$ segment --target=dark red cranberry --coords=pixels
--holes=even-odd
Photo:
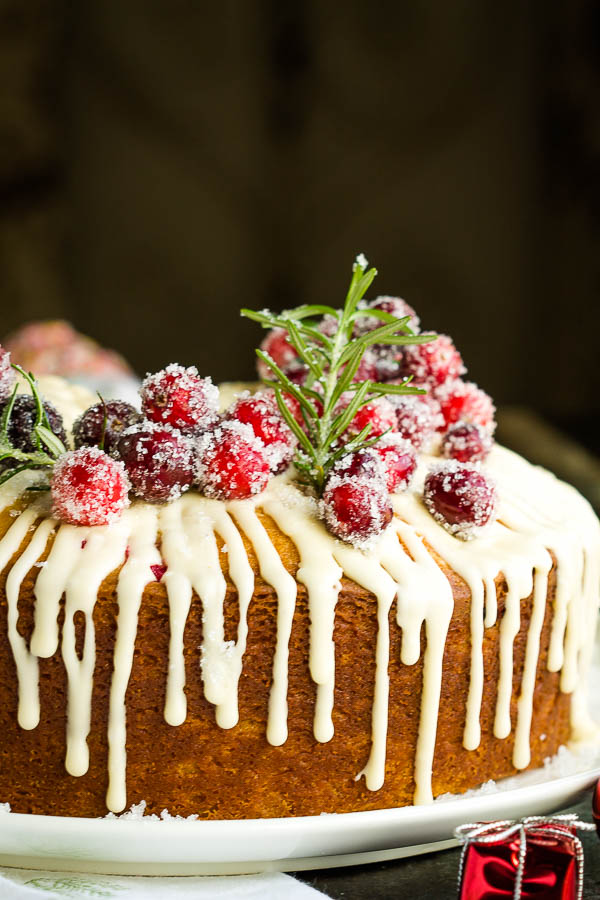
[[[193,484],[195,477],[195,457],[191,441],[177,431],[148,422],[128,430],[120,439],[117,448],[118,454],[124,463],[135,495],[149,502],[164,502],[176,499]]]
[[[224,422],[210,433],[206,433],[200,437],[197,444],[199,485],[207,496],[223,500],[245,499],[264,490],[269,480],[271,473],[269,464],[263,443],[254,433],[251,426],[236,420],[230,420]]]
[[[171,364],[161,371],[147,376],[141,387],[142,411],[147,419],[158,424],[168,425],[184,434],[196,434],[213,424],[217,418],[219,398],[219,391],[210,378],[200,378],[195,367],[185,368],[176,364]]]
[[[417,450],[428,451],[439,428],[443,427],[444,421],[439,403],[427,393],[419,395],[392,395],[391,400],[396,410],[397,424],[398,433],[404,438],[410,441]]]
[[[382,532],[391,521],[393,514],[391,503],[385,486],[379,482],[333,475],[328,481],[322,499],[322,511],[328,529],[337,537],[358,546],[367,542]]]
[[[441,452],[444,457],[455,459],[461,462],[475,462],[482,461],[487,457],[493,446],[493,439],[488,431],[480,425],[473,423],[460,422],[449,428],[442,440]]]
[[[70,524],[81,526],[95,526],[108,524],[118,519],[129,503],[128,493],[130,485],[123,463],[110,457],[96,447],[86,447],[63,454],[55,463],[52,474],[51,491],[53,502],[53,512],[59,519]]]
[[[407,325],[413,332],[418,333],[420,324],[419,318],[412,307],[402,298],[389,296],[380,296],[367,304],[366,309],[374,309],[383,311],[399,319],[410,316],[410,320]],[[376,317],[362,316],[356,320],[355,329],[355,334],[361,335],[374,330],[382,326],[387,323]]]
[[[8,427],[8,437],[13,446],[25,452],[32,452],[36,449],[36,445],[33,430],[36,418],[36,404],[34,398],[28,394],[18,394],[15,399]],[[51,403],[44,401],[43,406],[49,421],[51,431],[67,446],[67,438],[62,417]],[[5,407],[8,400],[0,405],[0,417]]]
[[[126,429],[141,422],[143,418],[139,412],[130,404],[120,400],[108,400],[105,404],[99,403],[87,409],[73,424],[73,435],[75,447],[90,446],[99,446],[104,435],[104,444],[103,449],[109,454],[115,452],[119,440]],[[106,414],[106,429],[104,433],[104,418]]]
[[[379,454],[375,452],[374,448],[365,448],[346,454],[336,461],[332,469],[332,473],[344,478],[351,478],[371,480],[386,483],[386,469],[382,459]]]
[[[264,391],[251,396],[241,396],[230,408],[226,414],[226,419],[239,421],[249,425],[257,437],[263,442],[267,458],[272,472],[276,474],[284,470],[292,460],[297,443],[297,439],[281,415],[274,393]]]
[[[494,483],[475,466],[452,460],[441,464],[433,468],[426,477],[424,491],[424,501],[431,514],[440,524],[457,537],[467,539],[473,537],[477,528],[485,526],[492,520],[496,505],[496,491]]]
[[[408,441],[397,434],[391,433],[384,436],[372,447],[384,463],[386,475],[386,484],[389,492],[405,490],[409,485],[417,467],[417,454],[413,445]]]

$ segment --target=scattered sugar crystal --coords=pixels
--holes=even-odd
[[[368,266],[368,261],[366,257],[363,253],[359,253],[356,258],[353,268],[353,272],[359,267],[366,269]]]

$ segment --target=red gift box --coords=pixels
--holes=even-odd
[[[594,829],[593,825],[581,822],[574,814],[551,817],[530,817],[519,822],[509,821],[463,825],[454,832],[464,844],[459,871],[459,900],[491,900],[495,898],[512,898],[520,900],[581,900],[583,889],[583,849],[576,829]]]

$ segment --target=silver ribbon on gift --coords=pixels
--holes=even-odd
[[[541,833],[539,826],[544,825],[543,834],[559,837],[565,837],[564,827],[585,831],[595,830],[595,825],[581,821],[575,813],[550,816],[532,816],[519,820],[506,820],[487,823],[466,823],[456,828],[454,834],[463,845],[458,874],[458,889],[460,893],[467,849],[470,843],[486,844],[499,843],[515,836],[519,837],[519,851],[513,896],[513,900],[520,900],[527,847],[526,841],[528,832]],[[577,834],[571,834],[574,845],[577,873],[577,891],[576,900],[582,900],[583,887],[584,854],[581,842]]]

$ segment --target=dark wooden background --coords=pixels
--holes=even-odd
[[[257,330],[236,316],[240,305],[281,307],[304,300],[341,301],[355,252],[364,251],[380,271],[377,289],[401,294],[417,307],[426,326],[450,333],[462,350],[472,377],[503,403],[523,404],[592,435],[599,411],[598,325],[600,197],[600,7],[591,0],[498,3],[490,0],[319,3],[315,0],[197,3],[192,0],[101,0],[73,5],[60,0],[0,0],[0,335],[32,317],[61,316],[125,353],[141,373],[172,360],[196,364],[219,379],[245,377],[251,373]]]

